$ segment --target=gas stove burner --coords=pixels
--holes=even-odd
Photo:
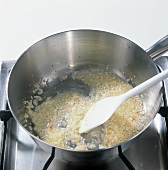
[[[167,133],[167,129],[168,111],[167,107],[168,91],[168,80],[164,81],[163,105],[160,109],[160,114],[157,114],[156,117],[151,124],[134,142],[129,149],[123,152],[121,146],[118,147],[118,156],[110,159],[98,162],[94,162],[90,163],[84,162],[80,163],[57,159],[54,155],[55,150],[54,147],[51,154],[45,152],[37,146],[27,133],[17,124],[14,118],[10,118],[11,114],[7,111],[6,92],[5,92],[9,71],[12,67],[16,61],[5,61],[1,63],[0,80],[0,110],[3,110],[3,117],[1,117],[0,126],[0,170],[56,170],[69,170],[88,169],[119,170],[135,170],[146,170],[150,169],[155,170],[167,170],[168,168],[167,141],[168,137]],[[160,57],[156,62],[160,69],[163,70],[168,69],[168,57]]]

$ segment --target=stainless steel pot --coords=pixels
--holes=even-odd
[[[168,36],[160,40],[158,48],[158,43],[146,52],[136,44],[129,40],[120,36],[111,33],[93,30],[76,30],[74,31],[69,31],[53,35],[42,40],[34,44],[23,53],[17,61],[12,70],[9,77],[7,93],[9,106],[12,113],[18,124],[26,130],[35,142],[43,149],[48,152],[53,153],[57,158],[72,161],[82,162],[98,161],[110,158],[118,154],[118,146],[113,146],[109,148],[92,151],[73,151],[53,146],[41,140],[24,128],[22,124],[22,120],[23,118],[21,113],[24,111],[24,106],[23,101],[31,96],[30,92],[35,88],[35,84],[40,82],[42,78],[45,79],[49,82],[56,78],[61,74],[70,72],[76,69],[81,69],[88,65],[109,65],[109,71],[117,74],[124,79],[132,77],[135,86],[150,78],[158,73],[158,70],[155,64],[149,55],[155,55],[156,56],[168,49]],[[138,136],[145,130],[154,118],[160,106],[162,95],[162,85],[159,83],[143,93],[144,106],[148,114],[147,117],[148,123],[142,131],[127,141],[120,144],[123,151],[127,149],[134,140]]]

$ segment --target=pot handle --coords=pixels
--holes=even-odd
[[[156,58],[157,60],[157,57],[164,53],[168,50],[168,35],[167,35],[158,41],[156,43],[146,50],[147,54],[148,52],[148,55],[152,56],[150,57],[155,60]]]

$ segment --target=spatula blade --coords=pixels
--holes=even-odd
[[[91,130],[97,127],[105,122],[109,119],[119,106],[121,103],[121,102],[118,97],[118,96],[114,97],[109,97],[101,100],[92,106],[86,114],[84,118],[81,123],[80,130],[79,128],[79,133],[86,133]]]

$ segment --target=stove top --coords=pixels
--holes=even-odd
[[[130,169],[143,170],[168,170],[168,161],[167,138],[167,126],[166,119],[159,114],[157,114],[155,118],[151,124],[134,142],[128,150],[116,157],[104,161],[89,163],[81,163],[71,162],[54,158],[48,153],[47,153],[38,147],[31,138],[16,122],[13,117],[8,121],[0,121],[0,169],[3,170],[47,170],[45,169],[52,170],[76,170],[81,169],[94,168],[104,170],[126,170]],[[7,82],[7,77],[12,66],[14,65],[15,61],[1,61],[0,82],[0,110],[7,110],[6,93],[5,91]],[[155,63],[164,70],[168,68],[168,57],[160,57]],[[167,106],[168,84],[168,80],[164,80],[165,84],[164,106]]]

